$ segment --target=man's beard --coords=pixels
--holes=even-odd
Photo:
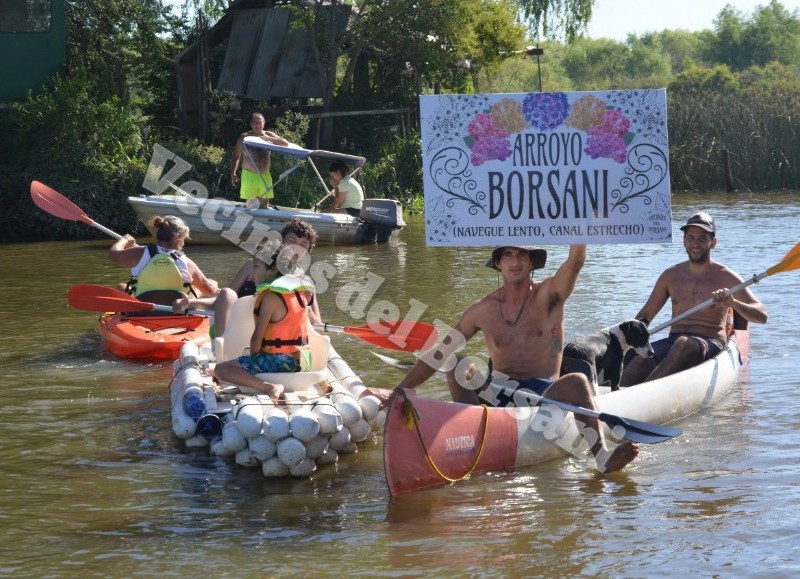
[[[687,253],[690,262],[702,265],[708,263],[710,260],[710,249],[700,254],[699,257],[695,258],[692,255],[692,253],[687,251]]]

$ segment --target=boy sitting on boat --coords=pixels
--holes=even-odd
[[[262,251],[254,257],[253,274],[257,291],[254,312],[255,328],[250,341],[250,354],[220,363],[213,369],[217,379],[264,392],[277,402],[283,395],[283,385],[262,381],[257,375],[264,373],[297,372],[307,367],[308,343],[309,313],[314,296],[311,280],[296,270],[296,265],[314,246],[317,232],[309,225],[298,219],[290,221],[295,226],[284,237],[284,242],[271,256]],[[271,281],[276,267],[283,271],[291,272]]]

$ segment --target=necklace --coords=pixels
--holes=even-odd
[[[529,286],[528,292],[527,292],[523,301],[518,311],[516,316],[513,321],[507,319],[503,313],[502,306],[502,302],[498,299],[498,304],[501,316],[507,326],[512,327],[516,325],[520,319],[525,307],[528,300],[532,292],[532,286]],[[505,297],[505,291],[504,294]]]

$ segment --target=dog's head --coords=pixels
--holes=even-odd
[[[638,320],[629,320],[618,325],[620,340],[623,351],[630,349],[634,349],[639,356],[646,357],[652,357],[654,352],[649,340],[650,335],[647,326],[642,322]]]

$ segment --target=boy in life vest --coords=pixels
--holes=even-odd
[[[306,352],[303,347],[308,344],[309,315],[311,301],[314,297],[311,280],[296,270],[296,265],[313,247],[317,233],[306,223],[296,219],[299,228],[286,235],[280,249],[265,260],[262,252],[254,258],[253,274],[257,292],[254,310],[255,328],[250,341],[250,355],[223,362],[216,366],[214,372],[217,379],[264,392],[276,402],[283,396],[283,385],[262,381],[256,374],[300,371],[303,366],[302,358]],[[276,260],[281,270],[292,272],[270,281]]]

